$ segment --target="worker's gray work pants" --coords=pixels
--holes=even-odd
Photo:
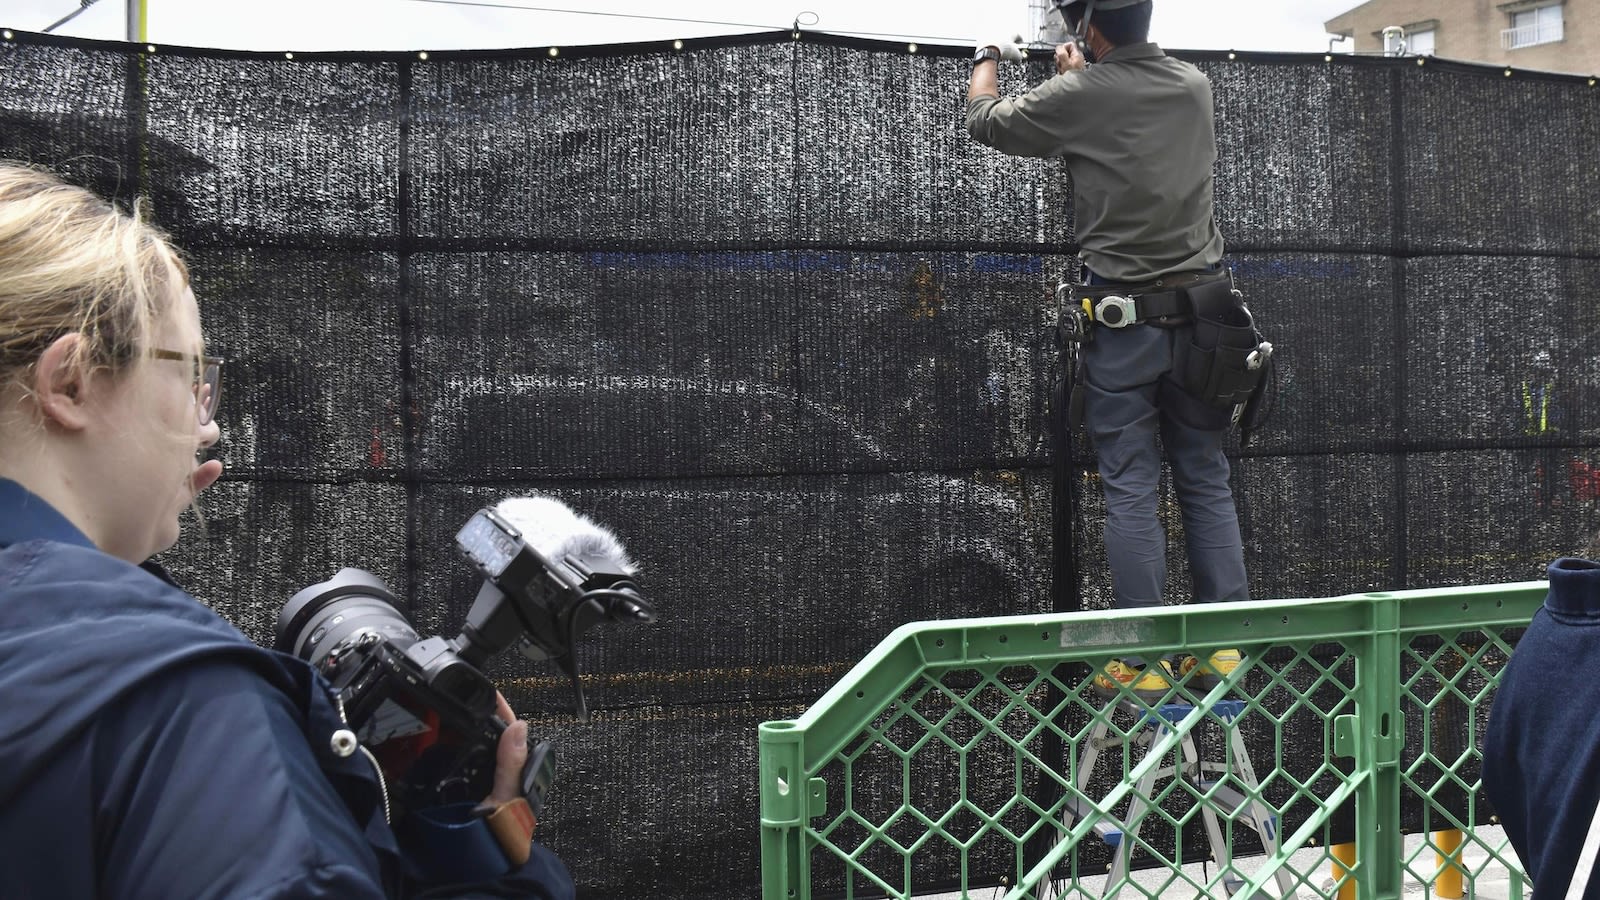
[[[1116,608],[1160,605],[1166,578],[1165,535],[1157,515],[1160,454],[1156,441],[1158,431],[1171,466],[1174,490],[1181,509],[1194,602],[1250,599],[1237,514],[1229,483],[1230,468],[1223,447],[1230,412],[1206,406],[1183,391],[1170,379],[1175,347],[1192,339],[1192,326],[1168,328],[1136,324],[1119,330],[1096,325],[1094,339],[1081,348],[1086,376],[1084,418],[1097,455],[1107,511],[1104,536]]]

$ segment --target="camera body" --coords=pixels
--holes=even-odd
[[[634,584],[632,565],[613,536],[550,498],[513,498],[500,506],[523,514],[523,528],[533,527],[533,543],[509,517],[494,509],[480,509],[456,535],[456,546],[485,578],[458,637],[420,637],[397,608],[396,598],[377,576],[350,567],[295,594],[279,612],[275,648],[308,661],[328,680],[345,719],[382,768],[396,819],[406,810],[482,800],[492,788],[498,742],[507,724],[497,714],[497,691],[481,669],[491,658],[514,645],[530,659],[553,659],[571,676],[578,697],[580,718],[586,720],[572,647],[580,632],[603,620],[650,622],[656,613]],[[537,815],[554,777],[554,752],[545,740],[531,745],[520,787]]]

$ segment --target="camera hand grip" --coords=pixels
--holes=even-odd
[[[541,813],[544,803],[544,798],[552,785],[555,773],[555,752],[549,741],[540,741],[529,748],[529,753],[522,770],[521,779],[522,793],[535,815]]]

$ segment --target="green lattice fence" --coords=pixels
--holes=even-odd
[[[1472,881],[1504,868],[1518,891],[1520,867],[1503,837],[1484,838],[1473,830],[1491,819],[1478,786],[1481,737],[1499,672],[1547,588],[1540,582],[1332,598],[920,623],[900,627],[799,719],[761,725],[760,761],[764,898],[914,897],[972,890],[1016,900],[1068,897],[1318,897],[1340,888],[1358,898],[1398,898],[1409,881],[1449,896],[1449,878]],[[1218,685],[1183,677],[1160,701],[1102,696],[1092,677],[1109,658],[1138,652],[1148,658],[1227,647],[1243,649],[1245,663]],[[1357,855],[1349,869],[1335,869],[1332,846],[1354,841]]]

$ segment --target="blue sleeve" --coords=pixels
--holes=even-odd
[[[380,862],[358,823],[322,773],[298,723],[291,700],[250,669],[233,661],[210,661],[169,672],[144,685],[96,724],[93,734],[96,775],[105,779],[96,813],[103,896],[117,900],[169,900],[173,898],[383,898]]]
[[[529,860],[518,869],[491,881],[475,884],[435,885],[417,884],[408,896],[410,900],[488,900],[492,898],[522,898],[526,900],[575,900],[576,890],[568,870],[555,854],[538,843],[533,843]]]

